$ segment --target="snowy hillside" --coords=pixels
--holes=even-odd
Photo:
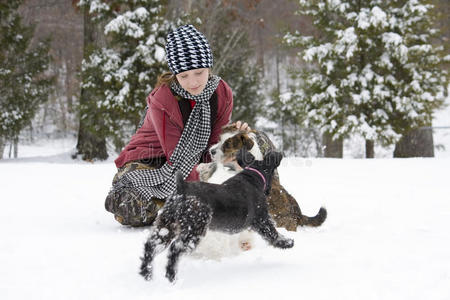
[[[103,202],[115,170],[112,162],[90,164],[70,161],[67,153],[58,153],[42,146],[40,153],[47,151],[48,157],[33,157],[0,161],[0,189],[2,193],[0,215],[1,240],[0,247],[0,293],[2,299],[196,299],[450,299],[450,211],[448,175],[450,159],[409,159],[343,160],[286,158],[279,169],[282,183],[296,198],[305,214],[314,215],[322,204],[328,209],[329,217],[320,228],[299,228],[298,232],[281,231],[295,240],[294,249],[283,251],[271,248],[258,238],[255,248],[238,256],[224,257],[220,261],[190,256],[181,259],[178,282],[173,286],[164,279],[165,258],[163,254],[156,259],[155,281],[146,283],[138,274],[139,260],[148,230],[124,228],[114,221],[111,215],[104,210]]]

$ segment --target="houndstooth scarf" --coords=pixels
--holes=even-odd
[[[203,153],[207,146],[211,131],[210,110],[210,99],[219,84],[220,77],[216,76],[212,76],[208,81],[206,86],[202,93],[196,96],[192,95],[186,91],[175,82],[170,87],[175,93],[184,98],[194,100],[196,103],[192,110],[181,136],[173,153],[169,159],[161,168],[153,170],[138,170],[125,174],[113,187],[110,193],[116,193],[126,188],[132,188],[139,193],[142,198],[149,201],[153,197],[164,199],[176,190],[175,173],[178,170],[182,172],[184,179],[188,176],[194,167],[199,161]]]

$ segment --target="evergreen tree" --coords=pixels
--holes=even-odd
[[[96,128],[102,128],[103,121],[102,116],[103,112],[96,109],[95,104],[95,92],[88,88],[81,87],[79,106],[79,124],[76,149],[76,153],[71,157],[75,158],[80,154],[83,160],[89,160],[98,159],[103,160],[107,158],[108,154],[106,142],[106,130],[96,130]],[[83,17],[83,54],[86,59],[94,49],[98,49],[105,44],[105,39],[102,30],[102,24],[94,22],[92,17],[90,16],[88,7],[82,7]]]
[[[304,36],[298,32],[286,34],[285,41],[292,46],[305,48],[299,53],[305,61],[315,64],[312,68],[301,71],[302,80],[299,84],[298,92],[293,96],[300,101],[302,107],[300,111],[307,114],[305,126],[319,126],[324,134],[338,140],[354,134],[362,135],[373,148],[373,141],[378,141],[385,145],[395,143],[412,129],[431,124],[432,112],[442,106],[448,80],[445,72],[440,67],[442,60],[442,49],[431,44],[431,40],[436,31],[432,27],[432,6],[429,1],[417,0],[395,0],[391,1],[371,0],[329,0],[325,1],[311,0],[300,0],[299,14],[310,16],[318,33],[316,37]]]
[[[32,47],[31,42],[34,31],[34,26],[24,26],[17,10],[22,1],[14,0],[12,1],[2,1],[0,4],[0,151],[0,159],[3,154],[3,146],[6,140],[13,140],[17,141],[19,134],[23,128],[29,124],[34,116],[40,104],[46,101],[50,92],[51,84],[51,79],[45,73],[49,66],[50,58],[49,53],[49,40],[39,43]]]
[[[157,77],[165,71],[164,52],[165,38],[170,28],[171,24],[165,20],[165,9],[167,0],[116,0],[112,1],[98,0],[82,0],[79,5],[86,7],[89,11],[89,15],[97,22],[105,23],[106,47],[89,49],[82,64],[82,89],[92,97],[88,103],[83,103],[80,108],[80,117],[91,133],[102,138],[111,138],[115,146],[116,150],[120,150],[124,143],[136,129],[143,111],[146,105],[146,98],[156,83]]]

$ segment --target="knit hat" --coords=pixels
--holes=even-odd
[[[205,36],[201,33],[192,25],[184,25],[169,33],[167,37],[166,52],[166,58],[170,71],[175,75],[185,71],[201,68],[208,68],[213,66],[213,56],[208,42]]]

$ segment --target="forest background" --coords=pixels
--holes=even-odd
[[[318,17],[307,13],[307,7],[300,8],[298,4],[306,1],[234,0],[105,1],[28,0],[15,2],[23,26],[34,26],[29,43],[25,45],[24,52],[41,47],[39,56],[48,47],[48,61],[42,60],[39,65],[49,67],[34,77],[47,80],[39,95],[42,100],[33,102],[35,106],[15,130],[0,134],[0,156],[17,157],[20,143],[32,143],[36,140],[70,138],[78,140],[74,156],[89,160],[104,159],[120,150],[136,130],[145,108],[145,96],[154,85],[157,76],[166,69],[163,57],[164,38],[170,29],[187,22],[195,24],[209,38],[215,59],[214,72],[226,80],[233,89],[235,100],[233,119],[247,121],[253,127],[268,133],[286,154],[305,157],[343,157],[344,151],[351,151],[354,157],[373,157],[387,147],[395,147],[394,156],[434,156],[432,118],[434,113],[444,108],[442,99],[434,99],[437,104],[426,109],[426,118],[420,122],[408,124],[401,136],[385,139],[383,135],[354,129],[338,132],[348,124],[338,124],[334,130],[330,124],[332,117],[322,122],[311,122],[311,114],[312,106],[297,105],[306,101],[304,95],[298,96],[299,82],[306,82],[300,73],[305,70],[321,71],[321,61],[308,61],[301,53],[309,45],[292,42],[297,32],[315,37],[320,42],[328,41],[327,27],[317,23]],[[444,54],[448,53],[450,4],[447,0],[420,1],[434,6],[427,15],[431,25],[440,31],[426,40]],[[125,76],[123,70],[127,54],[134,59],[128,72],[140,75],[136,82],[131,82],[128,91],[118,77]],[[448,82],[446,61],[442,58],[436,65],[444,78],[440,84],[446,88]],[[139,18],[139,5],[148,6],[148,13]],[[127,20],[139,25],[131,34]],[[334,5],[352,1],[322,1]],[[116,69],[104,69],[114,63],[113,58],[117,58]],[[373,8],[377,1],[360,1]],[[19,105],[19,98],[13,99],[19,108],[23,105],[30,107],[29,102]],[[339,18],[332,9],[329,18]],[[415,1],[391,1],[398,4]],[[8,56],[4,54],[2,63],[6,63]],[[360,123],[354,122],[355,128],[361,128]],[[349,117],[334,116],[335,120]],[[140,25],[144,34],[139,33]],[[369,28],[374,35],[376,30]],[[383,132],[388,131],[380,125]],[[309,1],[316,4],[321,1]]]

